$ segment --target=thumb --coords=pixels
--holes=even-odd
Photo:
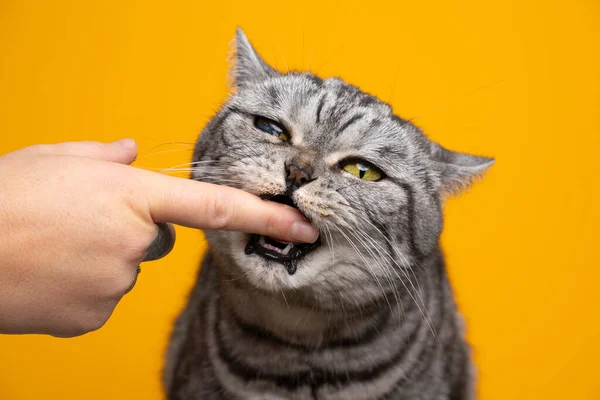
[[[130,164],[136,159],[138,150],[137,145],[133,139],[124,139],[113,143],[104,143],[87,141],[77,142],[69,142],[47,145],[39,145],[24,149],[38,154],[59,155],[64,155],[84,157],[113,162],[125,164]]]

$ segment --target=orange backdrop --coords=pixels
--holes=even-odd
[[[73,140],[112,140],[133,136],[140,144],[139,168],[164,168],[189,161],[193,140],[226,95],[227,53],[236,25],[241,25],[266,59],[281,70],[309,68],[323,76],[338,75],[391,102],[401,116],[414,119],[434,139],[453,149],[495,156],[498,161],[484,180],[464,196],[449,201],[443,240],[458,301],[468,320],[468,335],[479,370],[480,392],[482,400],[533,399],[600,399],[600,317],[600,263],[598,259],[600,122],[600,4],[597,0],[547,1],[500,0],[447,2],[442,0],[255,2],[232,0],[204,4],[200,1],[47,1],[0,0],[0,154],[34,143]],[[103,330],[71,340],[31,336],[0,336],[0,399],[161,399],[159,377],[165,345],[173,318],[182,306],[205,246],[200,232],[180,228],[177,249],[165,259],[146,266],[134,291],[127,295]]]

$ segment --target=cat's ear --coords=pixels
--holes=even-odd
[[[230,77],[232,86],[237,88],[248,84],[254,82],[277,76],[279,73],[265,62],[255,50],[244,33],[241,28],[237,28],[233,55],[231,61]]]
[[[442,183],[442,192],[447,193],[456,193],[468,188],[474,181],[481,177],[486,170],[494,164],[495,160],[491,158],[466,154],[452,151],[446,149],[434,142],[430,142],[430,157],[434,164],[434,167],[440,175]]]

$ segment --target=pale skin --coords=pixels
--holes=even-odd
[[[319,234],[294,208],[266,201],[239,190],[158,174],[130,166],[137,156],[137,146],[131,139],[109,144],[83,142],[33,146],[0,156],[0,333],[34,333],[65,337],[78,336],[102,327],[135,279],[137,267],[145,258],[149,246],[156,237],[158,229],[156,223],[165,222],[201,229],[233,230],[261,234],[295,242],[313,242]]]

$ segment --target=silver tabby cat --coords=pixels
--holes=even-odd
[[[231,399],[470,399],[474,397],[473,369],[438,242],[442,228],[442,202],[444,195],[466,186],[493,163],[493,159],[452,152],[431,141],[415,125],[394,115],[391,106],[337,78],[323,79],[309,73],[278,73],[257,54],[241,30],[237,32],[233,75],[235,91],[204,129],[195,148],[192,179],[236,187],[268,199],[296,207],[320,230],[320,238],[313,244],[286,243],[269,237],[232,232],[206,231],[209,249],[185,310],[177,320],[168,351],[163,381],[170,400]]]

